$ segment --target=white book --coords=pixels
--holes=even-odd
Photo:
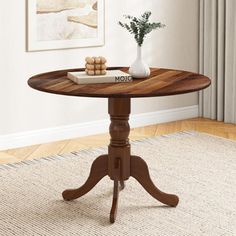
[[[69,79],[78,84],[90,84],[109,83],[125,83],[132,82],[133,80],[132,76],[122,71],[118,70],[108,70],[106,75],[97,75],[93,76],[89,75],[84,71],[85,72],[68,72],[67,76],[68,78]]]

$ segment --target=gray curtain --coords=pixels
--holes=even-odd
[[[214,119],[228,123],[236,123],[236,0],[200,0],[200,73],[207,75],[212,79],[212,86],[208,89],[200,93],[200,116],[207,118]]]

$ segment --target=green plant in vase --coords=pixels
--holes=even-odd
[[[150,18],[152,14],[150,11],[147,11],[138,18],[133,16],[127,15],[124,16],[127,21],[127,23],[119,22],[119,25],[127,30],[130,34],[134,35],[134,38],[137,43],[137,57],[135,61],[131,66],[129,70],[129,73],[135,78],[145,78],[149,76],[150,74],[150,70],[147,64],[143,61],[142,56],[142,46],[147,35],[153,31],[154,30],[165,27],[165,25],[159,22],[157,24],[156,22],[150,23]]]

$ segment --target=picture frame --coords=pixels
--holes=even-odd
[[[54,1],[51,5],[49,0],[27,0],[27,52],[36,51],[64,49],[75,48],[103,46],[105,42],[105,6],[104,0],[68,0],[66,6],[59,5],[66,2],[59,0],[51,0]],[[88,4],[93,3],[93,8]],[[94,4],[96,4],[96,8],[94,8]],[[77,9],[76,6],[80,6]]]

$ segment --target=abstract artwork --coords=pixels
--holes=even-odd
[[[60,49],[83,47],[102,46],[104,43],[104,0],[28,0],[28,51]]]

